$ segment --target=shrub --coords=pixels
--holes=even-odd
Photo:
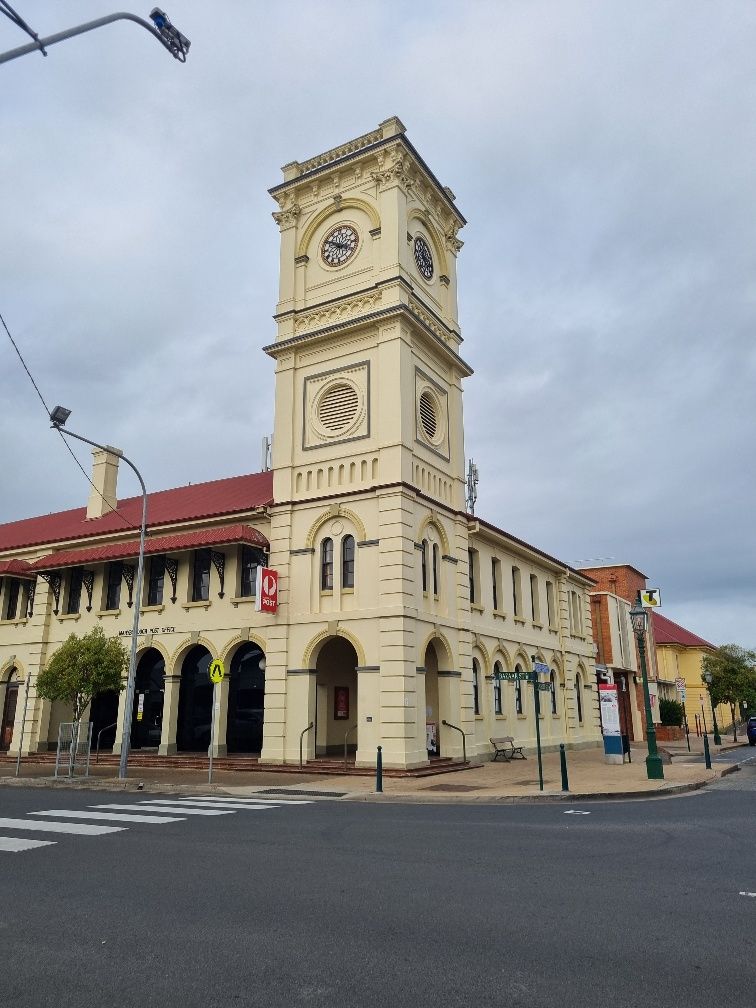
[[[661,724],[665,726],[682,726],[684,715],[683,705],[679,701],[661,698],[659,701],[659,707]]]

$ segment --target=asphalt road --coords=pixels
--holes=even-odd
[[[399,805],[327,801],[203,816],[182,812],[180,804],[147,812],[157,796],[40,788],[0,788],[0,842],[34,840],[52,843],[18,852],[0,849],[0,1004],[14,1007],[422,1006],[634,1007],[752,1005],[756,989],[756,762],[708,789],[681,798],[575,805]],[[128,828],[96,836],[32,831],[34,821]],[[181,822],[134,822],[83,817],[98,814],[170,817],[171,808]],[[93,805],[141,805],[139,809],[94,809]]]

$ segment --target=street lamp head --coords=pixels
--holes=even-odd
[[[703,679],[710,687],[713,677],[711,672],[708,671],[703,673]]]
[[[173,55],[182,62],[186,60],[186,56],[191,44],[189,40],[177,29],[172,24],[166,13],[156,6],[150,13],[150,17],[162,39]]]
[[[61,406],[56,406],[50,413],[50,421],[56,426],[65,426],[67,420],[71,414],[71,411]]]
[[[648,614],[645,608],[641,605],[640,595],[638,595],[635,603],[630,612],[630,617],[634,632],[638,635],[643,635],[647,628],[648,618]]]

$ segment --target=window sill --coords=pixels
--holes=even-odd
[[[496,609],[492,609],[492,615],[497,618],[504,620],[506,619],[506,612],[502,610]]]
[[[476,603],[471,603],[470,605],[471,611],[481,614],[484,612],[484,606]]]
[[[558,628],[553,626],[549,626],[548,629],[549,633],[551,633],[557,635],[559,631],[558,632]]]
[[[101,610],[97,612],[97,617],[101,619],[105,616],[119,617],[121,614],[121,609],[120,608],[116,609],[106,610]]]
[[[543,624],[534,620],[532,624],[534,628],[538,630],[542,630],[543,628]]]
[[[525,714],[517,714],[516,716],[518,720],[525,720],[525,722],[528,718],[529,717]]]
[[[353,587],[349,587],[347,588],[342,588],[341,590],[341,594],[344,595],[353,595],[354,593],[354,589]]]
[[[495,721],[496,720],[506,720],[506,715],[502,714],[494,714]]]
[[[186,611],[195,608],[199,608],[201,607],[207,610],[211,604],[211,600],[199,600],[182,604],[182,608]]]
[[[58,618],[59,621],[70,620],[78,620],[81,618],[81,614],[77,612],[78,613],[68,613],[59,615]]]
[[[333,595],[333,589],[321,589],[320,593],[321,597],[332,597]]]
[[[0,621],[0,626],[14,626],[25,625],[28,621],[28,617],[16,617],[18,618],[6,619]]]
[[[153,613],[162,613],[165,609],[165,605],[161,603],[162,604],[151,605],[140,607],[140,614]]]
[[[526,620],[523,618],[516,615],[513,618],[514,622],[518,624],[523,626],[526,624]]]
[[[236,596],[231,598],[229,600],[234,607],[236,607],[240,604],[247,604],[256,602],[256,596]]]

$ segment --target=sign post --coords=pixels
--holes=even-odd
[[[600,683],[598,687],[599,693],[599,705],[606,763],[624,763],[624,758],[621,726],[619,712],[619,698],[616,684]]]
[[[209,667],[209,677],[213,685],[212,694],[212,701],[210,723],[210,742],[208,752],[209,759],[208,774],[208,784],[212,783],[213,759],[214,730],[217,708],[217,686],[222,682],[225,672],[224,665],[221,659],[217,659],[212,661]]]
[[[535,718],[539,780],[539,790],[543,792],[544,788],[542,757],[540,726],[540,700],[539,693],[542,688],[550,689],[550,683],[539,682],[538,678],[539,674],[549,674],[549,670],[548,665],[537,661],[534,656],[530,656],[533,663],[533,670],[530,677],[533,685]]]

